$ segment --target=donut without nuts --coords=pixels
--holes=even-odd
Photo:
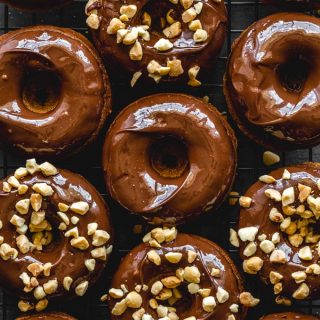
[[[319,320],[319,318],[314,316],[308,315],[299,314],[297,313],[288,312],[284,313],[274,314],[262,317],[261,320]]]
[[[19,29],[1,36],[0,56],[0,142],[5,146],[12,146],[18,151],[39,156],[61,156],[79,151],[92,141],[97,135],[110,111],[111,95],[108,77],[92,45],[81,35],[71,30],[50,26],[38,26]]]
[[[21,0],[4,0],[0,1],[3,2],[9,5],[14,7],[19,10],[27,11],[31,12],[44,11],[54,8],[60,7],[65,5],[71,2],[73,0],[27,0],[29,1]]]
[[[73,317],[64,313],[56,313],[50,312],[52,313],[45,313],[33,315],[30,315],[16,318],[16,320],[56,320],[75,320],[77,319]]]
[[[85,10],[88,16],[87,25],[91,28],[95,45],[105,61],[112,69],[114,74],[119,74],[119,70],[132,79],[132,87],[136,81],[143,82],[178,81],[186,83],[191,86],[198,86],[202,83],[196,78],[208,75],[212,68],[215,58],[224,44],[227,28],[227,11],[223,1],[205,0],[200,0],[196,2],[192,0],[170,1],[164,0],[159,1],[151,0],[134,1],[102,0],[89,0]]]
[[[19,309],[24,312],[34,309],[39,312],[45,309],[50,299],[69,296],[83,296],[91,285],[96,282],[106,264],[112,248],[113,237],[108,208],[96,189],[81,176],[66,170],[57,169],[48,162],[39,165],[32,159],[27,161],[26,166],[17,169],[13,175],[0,182],[0,218],[1,223],[0,240],[0,260],[1,286],[6,289],[17,294],[21,299],[18,304]]]
[[[320,52],[320,19],[311,16],[297,13],[278,13],[260,20],[245,30],[235,42],[229,59],[225,76],[224,91],[230,113],[243,133],[256,142],[268,148],[282,150],[298,148],[306,148],[318,144],[320,140],[320,130],[318,124],[320,81],[317,73],[320,67],[318,56]]]
[[[278,169],[267,175],[261,176],[259,180],[248,189],[244,196],[251,200],[241,209],[238,234],[240,239],[240,251],[243,262],[244,272],[251,274],[259,274],[263,282],[273,285],[276,298],[276,302],[288,304],[291,302],[282,298],[301,300],[319,296],[320,280],[320,267],[318,263],[319,257],[318,247],[320,238],[319,230],[320,204],[320,165],[316,163],[305,163],[300,165]]]
[[[233,183],[236,165],[236,140],[233,132],[224,118],[215,108],[199,99],[181,94],[159,94],[140,99],[125,108],[118,116],[110,127],[105,140],[103,152],[103,166],[106,184],[112,197],[128,210],[141,216],[150,223],[157,224],[165,223],[172,224],[181,223],[206,211],[214,209],[223,201]]]
[[[111,312],[111,319],[128,319],[140,315],[147,319],[159,319],[165,317],[172,319],[183,319],[238,320],[246,318],[247,307],[241,304],[241,296],[248,293],[243,292],[242,279],[234,264],[225,251],[213,242],[197,236],[177,233],[175,228],[167,229],[156,228],[144,238],[144,242],[132,250],[122,261],[113,278],[108,297],[109,308]],[[157,239],[161,242],[156,249],[152,244]]]

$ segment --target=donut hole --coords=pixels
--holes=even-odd
[[[281,84],[287,91],[299,93],[303,90],[304,86],[309,74],[310,70],[310,65],[306,60],[301,57],[293,57],[286,63],[278,65],[276,70],[279,80]]]
[[[172,136],[158,138],[151,146],[150,151],[150,161],[153,169],[161,176],[165,178],[177,178],[182,176],[189,166],[188,153],[188,149],[186,143],[180,139],[176,137]]]
[[[46,113],[53,110],[57,105],[60,99],[61,93],[61,81],[58,74],[52,70],[34,69],[27,69],[24,74],[21,81],[21,95],[23,103],[25,107],[33,112],[38,113]]]
[[[141,11],[141,20],[140,24],[143,24],[143,13],[147,13],[152,17],[151,25],[152,31],[159,34],[163,38],[163,29],[170,25],[168,21],[170,18],[174,21],[181,21],[182,11],[182,6],[172,4],[170,1],[151,0],[145,5]]]

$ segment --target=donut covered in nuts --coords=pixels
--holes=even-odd
[[[267,175],[260,176],[259,181],[250,187],[242,199],[238,234],[239,240],[235,231],[231,230],[230,238],[232,243],[238,247],[240,241],[240,251],[243,261],[243,270],[249,274],[259,274],[263,282],[272,285],[277,303],[281,304],[290,305],[292,300],[299,300],[308,299],[319,296],[320,285],[319,244],[320,237],[318,221],[320,216],[320,165],[316,163],[306,163],[299,165],[278,169]]]
[[[137,214],[153,224],[178,224],[218,207],[224,199],[232,185],[234,179],[236,164],[236,140],[232,130],[226,121],[216,109],[211,105],[191,96],[179,94],[159,94],[140,99],[130,105],[121,112],[110,127],[105,140],[103,152],[103,166],[106,184],[112,197],[128,210]]]
[[[298,13],[277,13],[257,21],[241,34],[234,44],[228,62],[225,76],[224,91],[230,113],[242,132],[256,142],[268,148],[281,150],[288,149],[305,148],[316,145],[320,142],[320,133],[318,122],[320,83],[318,75],[320,46],[318,41],[320,34],[320,19],[309,15]]]
[[[64,313],[61,313],[51,312],[49,313],[41,313],[33,315],[29,315],[16,318],[16,320],[75,320],[77,319],[73,317]]]
[[[319,318],[314,316],[309,315],[305,315],[291,312],[284,312],[286,313],[273,314],[266,316],[263,317],[259,320],[319,320]]]
[[[282,0],[278,1],[274,0],[264,0],[263,2],[267,4],[271,4],[279,6],[284,6],[288,9],[298,9],[305,10],[314,9],[318,9],[320,8],[320,4],[319,1],[315,0]]]
[[[45,162],[39,165],[32,159],[27,161],[26,166],[18,168],[13,175],[0,182],[0,219],[1,223],[0,238],[0,283],[2,287],[15,293],[21,298],[18,304],[19,309],[24,312],[31,310],[41,311],[46,308],[50,299],[69,296],[83,296],[87,290],[98,278],[106,264],[112,249],[112,229],[110,224],[108,208],[96,189],[80,175],[64,170],[55,168],[52,164]]]
[[[3,0],[0,2],[3,2],[20,10],[34,12],[39,11],[43,11],[58,7],[63,6],[71,2],[73,0],[30,0],[26,1],[22,0]]]
[[[207,0],[178,0],[170,1],[164,0],[158,1],[142,0],[144,1],[90,0],[86,7],[87,23],[92,31],[96,47],[110,67],[118,74],[120,69],[130,78],[132,87],[137,81],[148,80],[157,82],[164,81],[181,81],[191,86],[197,86],[201,85],[200,77],[210,72],[215,58],[223,45],[225,39],[227,26],[227,12],[223,1]]]
[[[168,319],[188,319],[193,320],[198,319],[229,320],[244,319],[248,307],[257,304],[258,300],[252,297],[250,293],[243,291],[242,280],[235,266],[225,251],[215,244],[206,239],[196,236],[185,234],[177,234],[176,228],[155,228],[143,238],[144,242],[132,250],[122,261],[113,278],[109,292],[108,301],[112,319],[139,319],[146,320],[163,318]]]
[[[38,26],[19,29],[0,36],[0,143],[6,146],[10,146],[23,153],[41,156],[60,156],[79,151],[92,141],[97,135],[110,111],[111,96],[109,83],[107,74],[92,44],[80,34],[70,29],[66,29],[50,26]]]

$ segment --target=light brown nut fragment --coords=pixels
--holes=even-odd
[[[291,306],[292,304],[291,300],[285,297],[281,296],[277,296],[275,300],[275,301],[278,305]]]
[[[283,207],[287,206],[293,203],[294,203],[295,199],[294,187],[289,187],[284,190],[282,194],[282,203]]]
[[[312,189],[311,188],[311,187],[304,185],[299,183],[299,185],[298,183],[299,194],[298,198],[301,203],[302,203],[307,199],[310,194]]]
[[[118,316],[122,315],[126,310],[127,308],[126,300],[124,299],[123,298],[120,302],[116,303],[111,312],[113,315]]]
[[[90,272],[94,271],[96,264],[96,263],[95,259],[86,259],[84,265],[85,263],[85,265],[89,272]]]
[[[296,283],[301,283],[305,281],[307,277],[307,276],[306,272],[302,271],[298,271],[291,274],[291,275],[293,279],[294,279]]]
[[[93,233],[93,238],[92,245],[95,246],[101,246],[107,243],[110,238],[110,236],[108,232],[104,230],[96,230],[94,234]]]
[[[111,288],[109,291],[109,295],[113,298],[115,299],[119,299],[123,297],[124,296],[124,292],[120,289]]]
[[[54,192],[52,188],[52,187],[45,183],[35,183],[32,187],[33,190],[41,194],[41,195],[45,197],[50,196],[52,196]]]
[[[41,164],[40,164],[39,168],[41,171],[43,175],[48,176],[53,176],[57,174],[58,174],[58,172],[57,168],[50,163],[49,162],[45,162]]]
[[[242,292],[239,296],[239,300],[241,304],[247,307],[253,307],[257,305],[260,301],[259,299],[253,297],[251,293],[247,292]]]
[[[271,271],[269,275],[269,279],[271,284],[275,284],[279,282],[283,279],[283,277],[280,273],[273,271]]]
[[[239,203],[241,207],[248,208],[250,207],[252,202],[252,198],[244,196],[241,196],[239,199]]]
[[[179,263],[182,257],[182,254],[178,252],[170,252],[166,254],[165,253],[165,258],[171,263]]]
[[[282,292],[283,288],[283,286],[281,282],[280,282],[276,284],[275,284],[273,288],[274,294],[276,295]]]
[[[2,187],[3,192],[9,193],[10,191],[11,193],[12,188],[10,184],[7,182],[3,182]]]
[[[170,68],[169,75],[171,77],[177,77],[184,73],[184,69],[183,69],[181,60],[179,59],[174,59],[172,60],[168,60],[167,63],[167,67]]]
[[[279,223],[283,221],[284,219],[283,215],[275,208],[272,208],[270,211],[269,215],[269,219],[273,222]]]
[[[209,297],[205,297],[202,301],[202,308],[207,312],[212,312],[216,306],[216,302],[214,297],[212,296],[207,296]]]
[[[33,245],[25,235],[19,235],[16,239],[16,243],[19,250],[22,254],[25,254],[32,250],[34,247]]]
[[[88,203],[83,201],[73,203],[70,207],[70,210],[81,215],[85,215],[89,210],[89,205]]]
[[[260,248],[263,252],[268,254],[272,252],[275,248],[275,246],[273,242],[269,240],[265,240],[261,242],[259,246]]]
[[[194,0],[180,0],[180,3],[185,10],[189,9],[193,4]]]
[[[136,41],[132,48],[130,49],[129,54],[130,59],[134,61],[141,61],[143,57],[143,50],[141,45],[139,41],[137,39]]]
[[[26,168],[31,175],[32,175],[38,171],[39,171],[39,167],[35,159],[34,158],[32,159],[28,159],[26,162]]]
[[[320,275],[320,266],[317,264],[313,264],[309,266],[308,266],[306,270],[307,275],[308,274],[311,274]]]
[[[205,288],[203,289],[199,289],[198,292],[203,298],[209,296],[211,292],[211,289],[209,288]]]
[[[12,176],[9,177],[7,182],[12,186],[10,187],[18,188],[20,186],[20,182],[18,181],[16,177]]]
[[[116,34],[118,30],[123,29],[125,29],[126,26],[125,25],[121,20],[117,18],[113,18],[110,22],[108,27],[107,29],[107,33],[110,34]]]
[[[21,312],[26,312],[31,310],[34,309],[33,305],[29,302],[28,301],[20,300],[18,303],[18,307]]]
[[[243,261],[243,270],[247,273],[251,274],[255,274],[261,270],[263,266],[263,260],[260,258],[255,256]]]
[[[253,242],[249,242],[247,246],[244,248],[243,253],[246,257],[250,257],[255,254],[257,249],[257,245]]]
[[[182,20],[184,23],[188,23],[195,19],[197,15],[196,11],[193,7],[191,8],[190,8],[183,12],[182,16]]]
[[[310,246],[306,246],[302,248],[301,248],[298,253],[299,258],[306,261],[309,261],[313,259],[313,256]]]
[[[200,20],[198,19],[196,20],[194,20],[190,22],[188,26],[189,30],[193,31],[194,32],[198,30],[198,29],[202,29],[202,25]]]
[[[310,292],[310,290],[306,283],[302,283],[299,287],[292,295],[293,298],[299,300],[305,299],[309,296]]]
[[[167,288],[174,288],[180,285],[181,284],[181,280],[175,276],[171,276],[161,279],[162,284]]]
[[[277,249],[273,251],[270,256],[270,261],[273,263],[285,264],[287,261],[286,255],[285,252],[279,249]]]
[[[204,42],[208,39],[208,34],[206,30],[201,29],[197,29],[193,36],[193,40],[197,43]]]
[[[269,189],[265,190],[265,195],[269,198],[277,202],[281,201],[282,199],[282,197],[279,191],[272,189]]]
[[[234,229],[230,228],[229,233],[230,233],[229,238],[230,243],[235,247],[239,247],[240,245],[237,233]]]
[[[71,277],[67,276],[68,277],[64,277],[63,282],[63,286],[66,291],[69,291],[71,286],[73,282],[73,279]]]
[[[82,282],[76,286],[75,291],[76,295],[81,296],[83,296],[86,292],[88,288],[89,283],[88,281],[84,281]]]
[[[226,290],[221,287],[218,287],[218,289],[216,295],[217,299],[220,304],[225,303],[228,299],[229,301],[229,294]]]
[[[133,74],[130,84],[132,88],[133,87],[134,87],[137,82],[142,75],[142,72],[140,71],[136,72]]]
[[[40,263],[35,262],[30,264],[29,264],[27,268],[28,271],[31,272],[34,277],[36,277],[42,272],[44,268],[43,267]]]
[[[148,25],[150,27],[152,23],[152,19],[149,13],[145,12],[144,12],[142,16],[142,24],[144,25]]]
[[[18,227],[20,227],[25,224],[25,219],[15,214],[11,217],[10,222],[10,223]]]
[[[42,198],[41,194],[36,193],[32,193],[34,194],[31,194],[30,198],[30,202],[32,207],[34,211],[39,211],[42,205]]]
[[[151,288],[151,293],[154,295],[158,295],[161,291],[163,289],[163,285],[162,282],[158,281],[157,281],[154,283],[153,284]]]
[[[39,312],[40,312],[46,309],[48,305],[48,301],[47,299],[43,299],[39,301],[35,306],[36,311]]]
[[[195,266],[190,266],[192,267],[188,267],[184,268],[183,278],[188,282],[195,283],[200,283],[200,277],[201,275],[199,269]]]
[[[137,11],[137,6],[135,5],[124,5],[120,7],[120,13],[121,15],[125,15],[130,19],[134,17],[136,15]]]
[[[187,253],[187,259],[189,264],[190,262],[190,264],[194,262],[197,257],[197,253],[196,252],[192,250],[188,250]]]
[[[169,40],[162,38],[160,39],[155,43],[154,48],[159,51],[162,52],[167,51],[173,48],[173,45]]]
[[[150,250],[147,254],[148,260],[152,262],[156,265],[159,266],[161,263],[161,258],[158,253],[154,250]]]
[[[21,184],[20,185],[18,188],[18,194],[21,195],[25,194],[28,190],[29,187],[27,185]]]
[[[109,254],[106,248],[107,247],[101,247],[97,248],[93,250],[91,250],[91,254],[92,258],[98,259],[104,261],[108,260],[107,259],[107,255]],[[112,249],[112,246],[108,247]]]
[[[14,177],[19,180],[20,179],[21,179],[28,175],[28,170],[26,168],[22,167],[21,167],[17,169],[16,169],[14,173]]]
[[[57,279],[53,279],[43,284],[43,288],[46,294],[52,294],[56,292],[58,288],[58,283]]]
[[[259,177],[259,181],[263,182],[267,184],[268,184],[272,183],[276,181],[272,176],[268,175],[263,175]]]
[[[136,309],[141,307],[142,303],[142,298],[140,294],[134,291],[130,292],[129,292],[125,299],[127,306],[131,308],[135,308]]]
[[[280,157],[276,154],[270,151],[265,151],[263,154],[263,162],[266,166],[270,166],[275,164],[279,162],[280,162]]]
[[[30,200],[28,199],[21,199],[23,200],[19,200],[16,204],[15,207],[18,212],[19,213],[23,215],[27,214],[29,210],[30,204]]]
[[[42,286],[37,286],[39,287],[36,287],[33,293],[34,294],[34,298],[38,300],[39,300],[43,299],[46,295],[46,294]]]
[[[259,229],[257,228],[259,227],[246,227],[239,229],[238,232],[239,237],[243,242],[248,241],[252,242],[253,241],[254,241]]]
[[[180,35],[182,31],[181,26],[181,22],[177,21],[178,22],[175,22],[168,27],[163,30],[164,35],[169,39],[172,39]]]

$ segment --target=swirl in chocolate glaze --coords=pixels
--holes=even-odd
[[[215,108],[199,99],[190,96],[178,94],[160,94],[140,99],[123,110],[112,124],[106,137],[103,152],[103,165],[106,183],[111,196],[127,209],[142,216],[149,222],[154,224],[167,223],[172,224],[181,223],[190,218],[217,207],[223,200],[229,191],[234,179],[236,163],[236,140],[232,130],[224,119]]]
[[[42,311],[47,305],[49,299],[65,296],[84,295],[88,287],[94,283],[98,278],[106,264],[108,256],[112,249],[112,232],[108,210],[104,201],[95,188],[81,176],[65,170],[58,170],[49,163],[44,163],[38,166],[34,160],[27,160],[27,166],[16,170],[15,174],[0,182],[0,207],[1,231],[0,262],[1,286],[23,298],[19,302],[18,306],[21,311],[28,311],[34,308],[38,311]]]
[[[77,319],[73,317],[64,313],[61,313],[51,312],[49,313],[45,313],[33,315],[30,315],[16,318],[16,320],[75,320]]]
[[[4,145],[11,145],[21,152],[47,156],[64,155],[69,152],[75,152],[82,148],[95,138],[103,124],[110,109],[110,89],[107,75],[92,45],[81,35],[71,30],[48,26],[39,26],[20,29],[1,36],[0,58],[0,142]]]
[[[201,84],[196,78],[200,69],[200,75],[212,69],[214,58],[220,50],[225,40],[227,21],[227,12],[223,1],[205,0],[200,0],[196,2],[192,0],[173,1],[161,0],[131,0],[127,1],[109,0],[89,0],[86,9],[88,17],[87,22],[92,31],[96,47],[110,67],[118,74],[120,69],[131,78],[136,72],[145,81],[151,78],[157,82],[161,81],[188,81],[189,86],[197,86]],[[126,8],[130,5],[130,11]]]
[[[299,314],[297,313],[287,312],[285,313],[273,314],[266,316],[262,317],[261,320],[319,320],[319,318],[314,316],[308,315]]]
[[[247,201],[246,208],[241,208],[238,234],[241,241],[240,249],[241,256],[244,260],[243,267],[248,274],[259,274],[263,282],[274,285],[274,292],[277,296],[276,302],[290,304],[290,300],[284,299],[280,296],[297,299],[309,299],[319,295],[320,281],[319,248],[320,235],[319,231],[320,203],[320,167],[318,163],[306,163],[301,165],[275,170],[268,175],[260,177],[260,181],[252,185],[245,194]]]
[[[314,17],[297,13],[278,13],[265,18],[255,23],[242,33],[233,46],[232,52],[228,62],[224,89],[230,112],[240,128],[248,137],[265,146],[278,149],[299,148],[308,147],[319,143],[320,137],[318,118],[320,83],[318,72],[320,66],[318,57],[320,52],[320,20]]]
[[[63,6],[71,2],[73,0],[27,0],[29,1],[21,0],[3,0],[0,2],[3,2],[20,10],[33,12],[49,10],[50,9],[58,7]]]
[[[206,239],[196,236],[185,234],[176,234],[175,228],[167,229],[156,228],[144,237],[144,242],[131,251],[122,261],[112,281],[112,287],[109,291],[109,306],[113,319],[158,319],[166,317],[170,319],[227,320],[235,320],[244,319],[248,308],[240,304],[243,287],[241,277],[232,261],[223,249]]]

